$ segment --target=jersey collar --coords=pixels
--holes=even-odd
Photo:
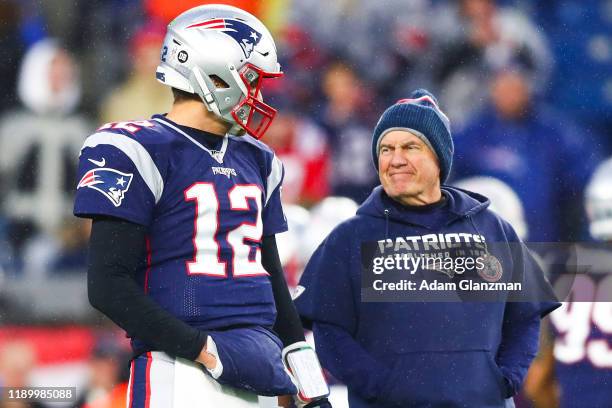
[[[164,118],[156,116],[152,119],[170,128],[188,139],[200,148],[205,151],[214,159],[219,163],[222,164],[227,147],[229,138],[227,134],[223,136],[223,141],[220,150],[213,150],[209,149],[182,130]]]

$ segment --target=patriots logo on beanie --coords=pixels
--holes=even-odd
[[[404,129],[416,131],[424,137],[424,141],[433,151],[439,160],[441,182],[444,183],[450,173],[454,151],[449,119],[439,107],[437,99],[428,90],[418,89],[411,94],[410,98],[402,99],[398,101],[384,112],[380,118],[373,132],[372,146],[373,162],[378,171],[378,157],[380,142],[386,133],[395,129]]]

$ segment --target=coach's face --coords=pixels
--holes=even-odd
[[[400,130],[395,130],[386,134],[381,141],[379,152],[379,175],[382,186],[388,196],[403,204],[412,205],[424,205],[434,203],[440,200],[441,196],[440,183],[440,170],[436,155],[419,137],[408,131]]]

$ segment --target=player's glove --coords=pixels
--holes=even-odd
[[[327,398],[322,398],[304,405],[304,408],[332,408],[331,404]]]
[[[290,345],[284,348],[282,352],[283,361],[294,381],[298,389],[298,393],[296,396],[296,403],[298,407],[311,408],[319,407],[322,408],[331,408],[331,405],[327,399],[329,392],[329,388],[324,377],[323,372],[314,349],[307,342],[301,341]]]

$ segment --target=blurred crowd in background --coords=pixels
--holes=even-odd
[[[383,109],[421,86],[433,91],[451,120],[456,148],[451,182],[498,196],[493,203],[501,212],[504,206],[525,239],[535,242],[588,240],[582,193],[594,168],[612,153],[612,0],[456,0],[311,0],[219,1],[246,9],[261,18],[273,31],[285,77],[264,85],[264,98],[280,111],[264,139],[284,162],[286,172],[283,195],[292,229],[282,250],[289,283],[295,285],[307,256],[334,224],[350,215],[378,182],[371,160],[371,132]],[[25,382],[32,369],[43,384],[67,378],[90,391],[80,396],[91,401],[98,390],[105,395],[119,383],[123,366],[114,363],[124,355],[126,342],[87,303],[84,281],[89,223],[71,216],[78,155],[84,139],[103,123],[148,118],[154,113],[166,112],[172,101],[171,91],[154,80],[165,26],[181,12],[206,0],[1,0],[0,5],[0,280],[0,376],[3,384]],[[42,340],[62,333],[59,349],[46,350]],[[28,359],[10,359],[17,349]],[[101,375],[85,375],[93,365]]]

